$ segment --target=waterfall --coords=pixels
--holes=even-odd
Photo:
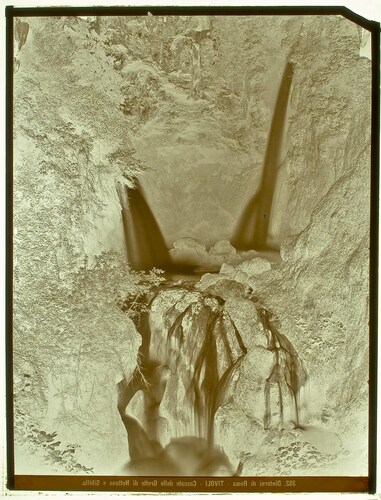
[[[143,338],[139,352],[137,367],[131,379],[119,383],[119,410],[127,431],[131,464],[144,472],[152,470],[152,465],[146,460],[159,457],[166,463],[170,473],[176,475],[179,469],[176,463],[169,464],[168,450],[185,443],[188,451],[193,449],[196,459],[193,470],[189,471],[189,463],[182,465],[188,473],[216,473],[223,467],[231,475],[235,472],[223,452],[216,444],[214,438],[214,420],[216,412],[223,402],[232,377],[247,351],[240,335],[232,319],[225,311],[223,299],[167,284],[151,294],[125,306],[130,308],[132,304],[136,311],[134,318],[136,328]],[[175,436],[165,450],[160,442],[162,438],[158,424],[160,420],[160,407],[166,392],[179,421],[169,422],[172,427],[170,434]],[[144,415],[142,423],[128,413],[128,405],[138,391],[144,391]]]
[[[163,236],[159,226],[142,192],[140,184],[136,180],[134,189],[121,184],[117,186],[118,193],[122,208],[122,215],[128,259],[133,268],[137,270],[148,270],[154,267],[168,270],[171,266],[171,258]]]
[[[266,380],[265,389],[265,407],[264,426],[267,430],[271,425],[271,390],[275,385],[276,397],[279,407],[281,424],[283,424],[284,418],[284,402],[285,396],[289,393],[292,400],[294,412],[294,422],[296,427],[300,427],[299,408],[299,395],[301,387],[307,382],[307,374],[300,359],[290,341],[282,334],[278,330],[271,319],[272,316],[270,312],[263,308],[259,308],[259,315],[263,326],[268,335],[268,349],[274,353],[274,362],[273,367],[269,376]]]
[[[130,265],[136,270],[141,270],[146,271],[154,268],[163,269],[169,273],[186,274],[191,274],[196,268],[196,266],[188,263],[178,261],[174,263],[171,257],[160,227],[155,217],[146,200],[139,182],[135,179],[135,187],[133,188],[121,183],[117,183],[117,191],[121,206],[122,217],[127,253],[127,257]]]
[[[169,280],[146,295],[126,301],[124,307],[129,312],[142,339],[141,346],[138,353],[136,369],[130,379],[125,379],[118,383],[118,408],[127,433],[130,461],[127,470],[129,474],[210,475],[236,475],[240,465],[233,467],[224,451],[215,438],[215,417],[217,412],[234,394],[234,374],[238,372],[251,346],[246,346],[232,317],[225,307],[225,301],[222,297],[197,291],[194,281],[175,283]],[[291,343],[275,327],[267,310],[257,305],[258,314],[268,338],[267,349],[273,353],[274,361],[272,369],[263,386],[265,402],[263,429],[279,425],[271,421],[279,406],[283,408],[289,399],[295,410],[295,425],[299,427],[298,394],[307,377],[301,361]],[[279,397],[276,402],[271,400],[271,390],[275,385],[279,391]],[[139,399],[134,399],[139,391],[144,395]],[[283,409],[279,424],[283,424]]]
[[[199,98],[201,93],[202,85],[202,81],[201,58],[201,47],[199,42],[192,41],[192,79],[191,96],[195,98]]]
[[[286,117],[289,95],[294,68],[292,63],[287,63],[284,71],[279,90],[275,107],[268,140],[261,180],[258,192],[252,197],[245,208],[237,227],[232,242],[236,249],[241,250],[247,250],[251,249],[260,250],[268,250],[270,246],[268,240],[269,224],[273,202],[274,194],[282,151],[282,143]]]

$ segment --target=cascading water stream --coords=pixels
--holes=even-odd
[[[156,475],[236,475],[240,465],[233,467],[225,453],[215,440],[215,417],[218,410],[234,392],[234,377],[250,348],[245,345],[234,321],[225,306],[225,302],[221,297],[199,292],[191,282],[178,284],[168,281],[145,296],[125,301],[124,308],[129,312],[142,339],[137,358],[137,366],[131,378],[118,383],[118,408],[127,432],[130,458],[126,473]],[[265,406],[264,411],[264,429],[283,426],[283,406],[290,400],[295,412],[295,426],[299,426],[299,391],[308,377],[291,342],[275,328],[268,310],[257,306],[258,315],[268,338],[267,349],[273,353],[274,359],[272,369],[264,383]],[[134,415],[133,399],[140,390],[143,395],[142,403],[144,408],[139,418]],[[272,422],[277,403],[281,409],[280,422]],[[271,401],[271,389],[276,386],[279,392],[277,401]]]
[[[296,428],[300,426],[299,413],[299,395],[301,387],[307,382],[307,374],[301,361],[290,341],[282,334],[278,330],[271,319],[272,317],[271,313],[263,308],[259,308],[259,316],[264,329],[268,336],[268,349],[274,353],[274,363],[270,376],[266,379],[265,390],[265,410],[264,425],[267,430],[271,424],[271,388],[276,386],[278,393],[277,398],[279,405],[281,425],[283,424],[284,418],[283,408],[285,395],[289,393],[291,397],[293,404],[295,423]]]
[[[281,158],[283,137],[287,112],[288,101],[294,69],[293,63],[287,63],[282,78],[275,107],[267,146],[261,180],[258,192],[249,201],[238,224],[232,243],[235,248],[239,250],[268,250],[270,245],[268,240],[269,226],[274,195]]]
[[[184,262],[173,262],[168,249],[160,227],[145,198],[139,182],[135,178],[135,187],[133,188],[121,183],[117,183],[117,191],[122,209],[122,216],[128,261],[135,270],[141,270],[145,271],[155,268],[162,269],[171,273],[186,274],[192,273],[196,267]]]
[[[230,316],[225,312],[224,300],[173,285],[167,284],[139,302],[133,301],[137,313],[134,317],[135,325],[142,338],[137,367],[131,380],[119,382],[119,409],[128,434],[131,467],[150,472],[153,464],[146,459],[158,458],[165,463],[172,476],[179,472],[179,465],[171,460],[167,449],[160,444],[161,436],[157,426],[160,416],[159,409],[166,391],[173,404],[183,410],[178,422],[173,425],[174,434],[187,437],[186,448],[195,452],[192,465],[183,461],[180,471],[195,474],[216,474],[223,467],[231,476],[235,472],[224,453],[216,444],[214,438],[214,420],[216,412],[223,402],[232,377],[247,351],[240,335]],[[140,422],[128,413],[128,406],[134,395],[141,390],[144,394],[144,422]],[[169,449],[182,446],[178,439],[170,440]],[[170,301],[169,307],[162,309],[162,301]],[[126,304],[126,308],[131,308],[131,304]]]
[[[147,270],[155,267],[163,269],[168,269],[171,265],[171,259],[163,236],[159,226],[150,208],[145,199],[138,181],[135,181],[135,188],[129,188],[123,184],[118,184],[117,189],[122,209],[122,215],[128,258],[131,265],[137,270]]]

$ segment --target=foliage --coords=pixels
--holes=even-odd
[[[184,29],[184,23],[179,16],[169,16],[171,17],[157,16],[140,17],[136,16],[125,16],[127,17],[105,18],[102,19],[102,29],[101,38],[106,45],[110,47],[115,46],[121,46],[125,48],[126,59],[130,61],[140,60],[150,64],[165,71],[169,69],[168,63],[171,63],[168,59],[169,53],[168,49],[173,39],[180,31]]]
[[[149,169],[142,160],[135,156],[136,150],[132,148],[119,148],[114,151],[108,155],[108,160],[116,169],[120,171],[122,176],[127,180],[132,181],[134,177],[139,175],[143,173]]]
[[[125,119],[119,110],[119,105],[123,98],[122,86],[123,82],[114,69],[106,52],[97,35],[90,35],[83,27],[77,31],[61,31],[60,20],[47,18],[33,24],[33,58],[24,60],[15,82],[15,117],[21,130],[23,130],[38,143],[41,155],[41,168],[43,173],[52,169],[61,175],[69,176],[71,181],[81,176],[81,168],[91,171],[95,177],[97,172],[107,171],[112,165],[108,164],[107,157],[113,147],[128,150],[130,146]],[[65,54],[66,65],[59,59]],[[101,139],[102,147],[98,147]],[[75,50],[70,50],[74,44]]]
[[[121,176],[130,181],[145,171],[146,165],[136,155],[130,144],[125,116],[118,108],[123,98],[122,83],[102,45],[78,25],[62,27],[61,20],[49,18],[31,20],[33,34],[20,57],[21,62],[15,83],[14,115],[15,143],[14,192],[14,253],[15,257],[14,280],[14,387],[17,439],[25,444],[32,453],[43,454],[48,462],[68,471],[90,472],[89,468],[81,465],[75,457],[73,442],[84,443],[90,429],[93,436],[91,446],[101,449],[108,435],[110,401],[106,397],[113,385],[113,370],[118,371],[120,365],[135,366],[140,339],[127,315],[120,310],[120,303],[126,295],[143,293],[161,281],[160,273],[135,273],[129,269],[125,257],[114,252],[99,252],[90,263],[83,240],[103,218],[108,216],[110,196],[117,200],[114,184]],[[48,431],[43,422],[53,407],[57,409],[50,426],[55,432]],[[66,434],[72,428],[72,438]]]
[[[160,103],[165,97],[165,91],[161,87],[161,82],[157,75],[146,68],[142,68],[137,71],[129,73],[128,79],[121,89],[125,97],[120,106],[120,108],[126,116],[133,116],[138,119],[138,124],[143,123],[152,118]]]
[[[152,270],[149,274],[132,272],[126,264],[125,259],[114,253],[107,253],[97,257],[91,269],[86,262],[73,274],[71,288],[65,289],[65,281],[55,280],[49,275],[49,286],[22,288],[17,287],[14,333],[15,376],[23,381],[14,385],[16,414],[21,416],[15,424],[19,426],[24,414],[37,416],[35,427],[26,429],[20,439],[28,441],[32,452],[42,448],[48,459],[60,463],[67,470],[79,469],[68,453],[68,446],[59,446],[52,440],[43,441],[44,426],[38,420],[44,418],[50,405],[58,409],[50,425],[55,427],[59,435],[70,428],[75,442],[83,443],[89,431],[92,435],[91,443],[87,448],[102,446],[109,435],[107,417],[111,409],[109,399],[112,395],[113,374],[123,369],[134,370],[140,339],[129,319],[132,313],[122,313],[121,304],[127,295],[140,296],[162,281],[160,272]],[[69,438],[66,434],[59,440],[66,443]]]
[[[25,442],[32,453],[37,453],[42,456],[45,463],[52,465],[57,465],[69,472],[93,473],[93,469],[80,464],[76,459],[75,454],[80,445],[74,444],[64,444],[60,441],[56,431],[49,433],[40,429],[30,416],[20,411],[16,411],[15,416],[15,423],[16,439],[25,444]]]

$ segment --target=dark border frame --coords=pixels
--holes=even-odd
[[[6,20],[6,313],[5,317],[6,337],[6,384],[7,456],[7,488],[11,490],[15,489],[13,386],[13,17],[43,17],[64,15],[133,16],[145,16],[149,12],[155,15],[224,15],[279,16],[302,15],[307,16],[340,15],[371,32],[372,48],[371,141],[370,236],[369,289],[369,432],[368,440],[369,456],[369,466],[368,470],[369,480],[368,493],[376,493],[377,455],[377,384],[378,362],[377,356],[378,342],[377,324],[378,320],[378,265],[379,233],[378,226],[379,220],[378,207],[379,195],[380,137],[380,23],[368,20],[343,6],[322,6],[316,7],[304,6],[238,6],[232,7],[205,6],[195,7],[187,6],[91,7],[44,7],[22,8],[7,6],[5,10]]]

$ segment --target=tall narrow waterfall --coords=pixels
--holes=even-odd
[[[139,183],[136,180],[136,187],[132,188],[119,184],[118,187],[118,193],[122,208],[122,214],[128,259],[133,268],[137,270],[147,270],[154,267],[163,269],[167,269],[171,267],[171,259],[163,236],[159,226],[143,194]]]
[[[249,201],[238,224],[232,243],[238,250],[247,250],[251,249],[260,250],[265,250],[269,249],[268,235],[270,218],[281,155],[282,143],[289,95],[294,68],[292,63],[287,63],[282,78],[274,111],[265,157],[261,181],[258,191]]]

